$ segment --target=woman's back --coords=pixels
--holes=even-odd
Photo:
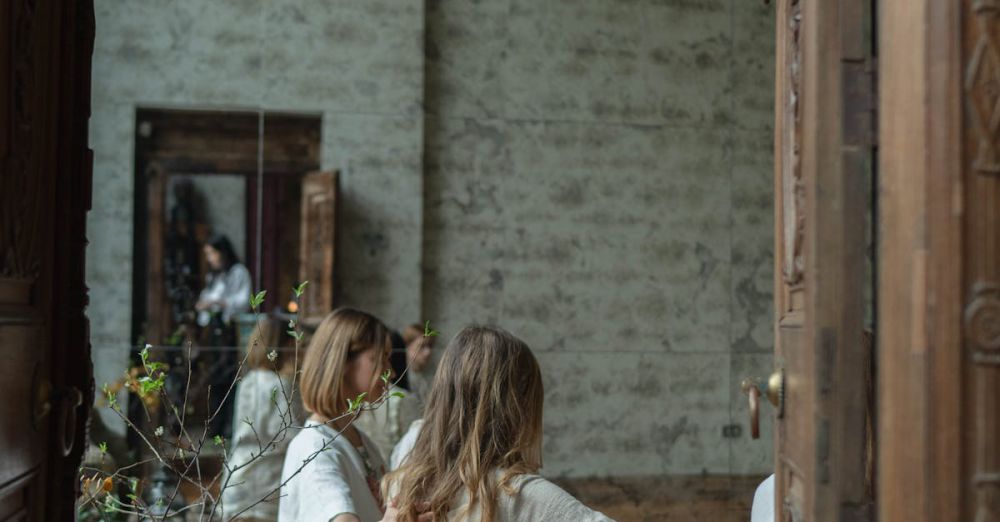
[[[544,393],[540,367],[526,343],[498,327],[465,327],[450,341],[443,354],[416,439],[408,455],[399,457],[400,467],[388,476],[384,484],[390,498],[399,509],[400,519],[411,522],[426,511],[439,520],[482,520],[486,522],[531,520],[562,521],[607,521],[607,517],[586,507],[556,485],[537,475],[541,465],[542,418]]]
[[[531,522],[535,521],[558,522],[604,522],[613,520],[601,513],[590,509],[558,486],[539,475],[531,474],[517,476],[511,480],[510,488],[515,492],[511,495],[502,489],[498,495],[494,515],[496,522]],[[479,522],[482,518],[480,509],[476,507],[470,510],[468,505],[469,495],[467,491],[463,491],[448,515],[447,520],[451,522]],[[497,472],[494,477],[499,481],[501,473]]]

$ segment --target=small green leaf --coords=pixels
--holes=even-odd
[[[293,291],[296,297],[297,298],[302,296],[304,292],[304,289],[308,283],[308,281],[303,281],[303,282],[298,285],[298,286],[293,288]]]
[[[115,394],[110,390],[106,382],[103,386],[103,390],[106,396],[106,398],[109,407],[114,408],[117,404],[117,398]]]
[[[99,443],[99,449],[102,454],[106,454],[108,448],[107,443],[103,441]]]
[[[146,376],[140,377],[138,380],[140,387],[140,396],[143,396],[160,391],[164,385],[165,376],[162,373],[159,377],[153,378]]]
[[[432,329],[430,324],[430,320],[426,320],[424,327],[424,337],[432,337],[440,335],[436,330]]]
[[[360,408],[367,393],[365,392],[360,394],[354,399],[347,399],[348,405],[349,406],[348,413],[352,413]]]
[[[271,391],[271,403],[277,405],[278,389],[277,387],[273,387]]]
[[[405,398],[405,394],[404,394],[401,392],[395,391],[390,394],[392,398],[393,397],[400,398],[400,399]]]
[[[382,373],[381,378],[384,384],[388,384],[391,376],[391,370],[387,370]]]
[[[222,447],[224,446],[224,442],[223,438],[219,435],[215,435],[213,439],[215,445]]]
[[[297,341],[301,341],[301,340],[303,336],[302,332],[300,332],[293,330],[288,330],[287,333]]]
[[[262,290],[255,295],[251,297],[250,301],[250,305],[252,310],[256,311],[264,301],[267,292],[266,290]]]

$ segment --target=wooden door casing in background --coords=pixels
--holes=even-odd
[[[300,232],[300,266],[299,275],[300,281],[308,281],[302,300],[304,304],[300,315],[303,324],[312,325],[318,324],[334,307],[336,294],[335,266],[337,220],[338,172],[312,172],[303,177]]]
[[[775,506],[778,521],[869,520],[872,501],[865,486],[865,378],[870,356],[862,346],[866,212],[871,172],[872,138],[871,47],[858,45],[869,33],[868,0],[842,0],[834,2],[783,0],[777,3],[775,174],[776,241],[775,248],[775,363],[786,375],[784,411],[777,421]]]
[[[84,283],[86,216],[90,206],[92,153],[86,148],[90,101],[90,68],[94,34],[92,1],[50,2],[35,0],[11,0],[0,4],[0,89],[0,353],[0,419],[0,520],[73,520],[77,470],[85,445],[85,427],[94,395],[86,315],[87,293]],[[38,394],[47,381],[51,386],[50,394]]]

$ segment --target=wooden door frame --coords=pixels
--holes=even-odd
[[[863,349],[865,266],[865,215],[869,202],[874,94],[872,50],[866,43],[866,0],[809,1],[779,0],[778,5],[775,146],[776,227],[775,257],[776,365],[786,370],[783,416],[777,423],[775,442],[776,473],[775,506],[778,520],[870,520],[871,500],[865,480],[866,369],[870,368],[870,353]],[[798,84],[787,71],[800,70]],[[798,148],[799,163],[796,168],[795,153],[789,149]],[[801,115],[789,121],[792,111]],[[786,210],[793,214],[786,224]]]
[[[160,261],[150,258],[151,247],[155,247],[149,213],[156,206],[146,188],[157,175],[192,174],[231,174],[254,178],[260,168],[267,178],[274,176],[298,176],[319,169],[322,119],[316,114],[264,111],[264,135],[260,135],[260,114],[249,110],[197,109],[161,108],[145,106],[136,108],[135,133],[135,198],[133,222],[133,267],[131,339],[136,346],[140,339],[149,339],[159,345],[167,334],[162,307],[156,288]],[[249,253],[256,248],[256,205],[251,203],[247,209],[248,252],[243,261],[253,275],[261,271],[261,284],[277,297],[279,290],[269,286],[268,275],[277,268],[265,262],[276,259],[275,252],[263,251],[264,267],[256,267],[256,257]],[[248,197],[256,201],[257,184],[248,182]],[[265,226],[272,217],[266,212],[261,224]],[[156,327],[151,320],[158,317],[163,325]],[[262,137],[263,151],[257,148]],[[163,197],[163,187],[156,192]]]
[[[967,296],[962,270],[963,228],[963,174],[968,168],[963,157],[964,81],[962,19],[965,2],[926,0],[880,0],[880,186],[879,295],[878,482],[880,519],[937,522],[972,520],[970,494],[973,486],[969,467],[971,448],[967,414],[969,363],[964,353],[963,310]]]

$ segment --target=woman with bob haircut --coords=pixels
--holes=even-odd
[[[361,395],[374,402],[384,394],[385,384],[381,378],[382,372],[389,367],[390,335],[385,325],[371,314],[351,308],[339,308],[324,318],[313,335],[302,364],[301,395],[303,406],[310,416],[301,430],[289,444],[283,467],[279,522],[367,522],[381,520],[384,508],[378,483],[386,471],[377,447],[367,436],[352,424],[359,410],[350,411],[349,402]]]
[[[539,366],[529,347],[514,335],[497,328],[474,326],[461,330],[446,347],[430,392],[424,419],[412,451],[405,457],[399,469],[387,474],[382,487],[398,510],[397,521],[415,522],[430,513],[435,521],[530,521],[565,522],[609,521],[608,517],[587,507],[560,488],[537,474],[541,466],[543,384]]]

